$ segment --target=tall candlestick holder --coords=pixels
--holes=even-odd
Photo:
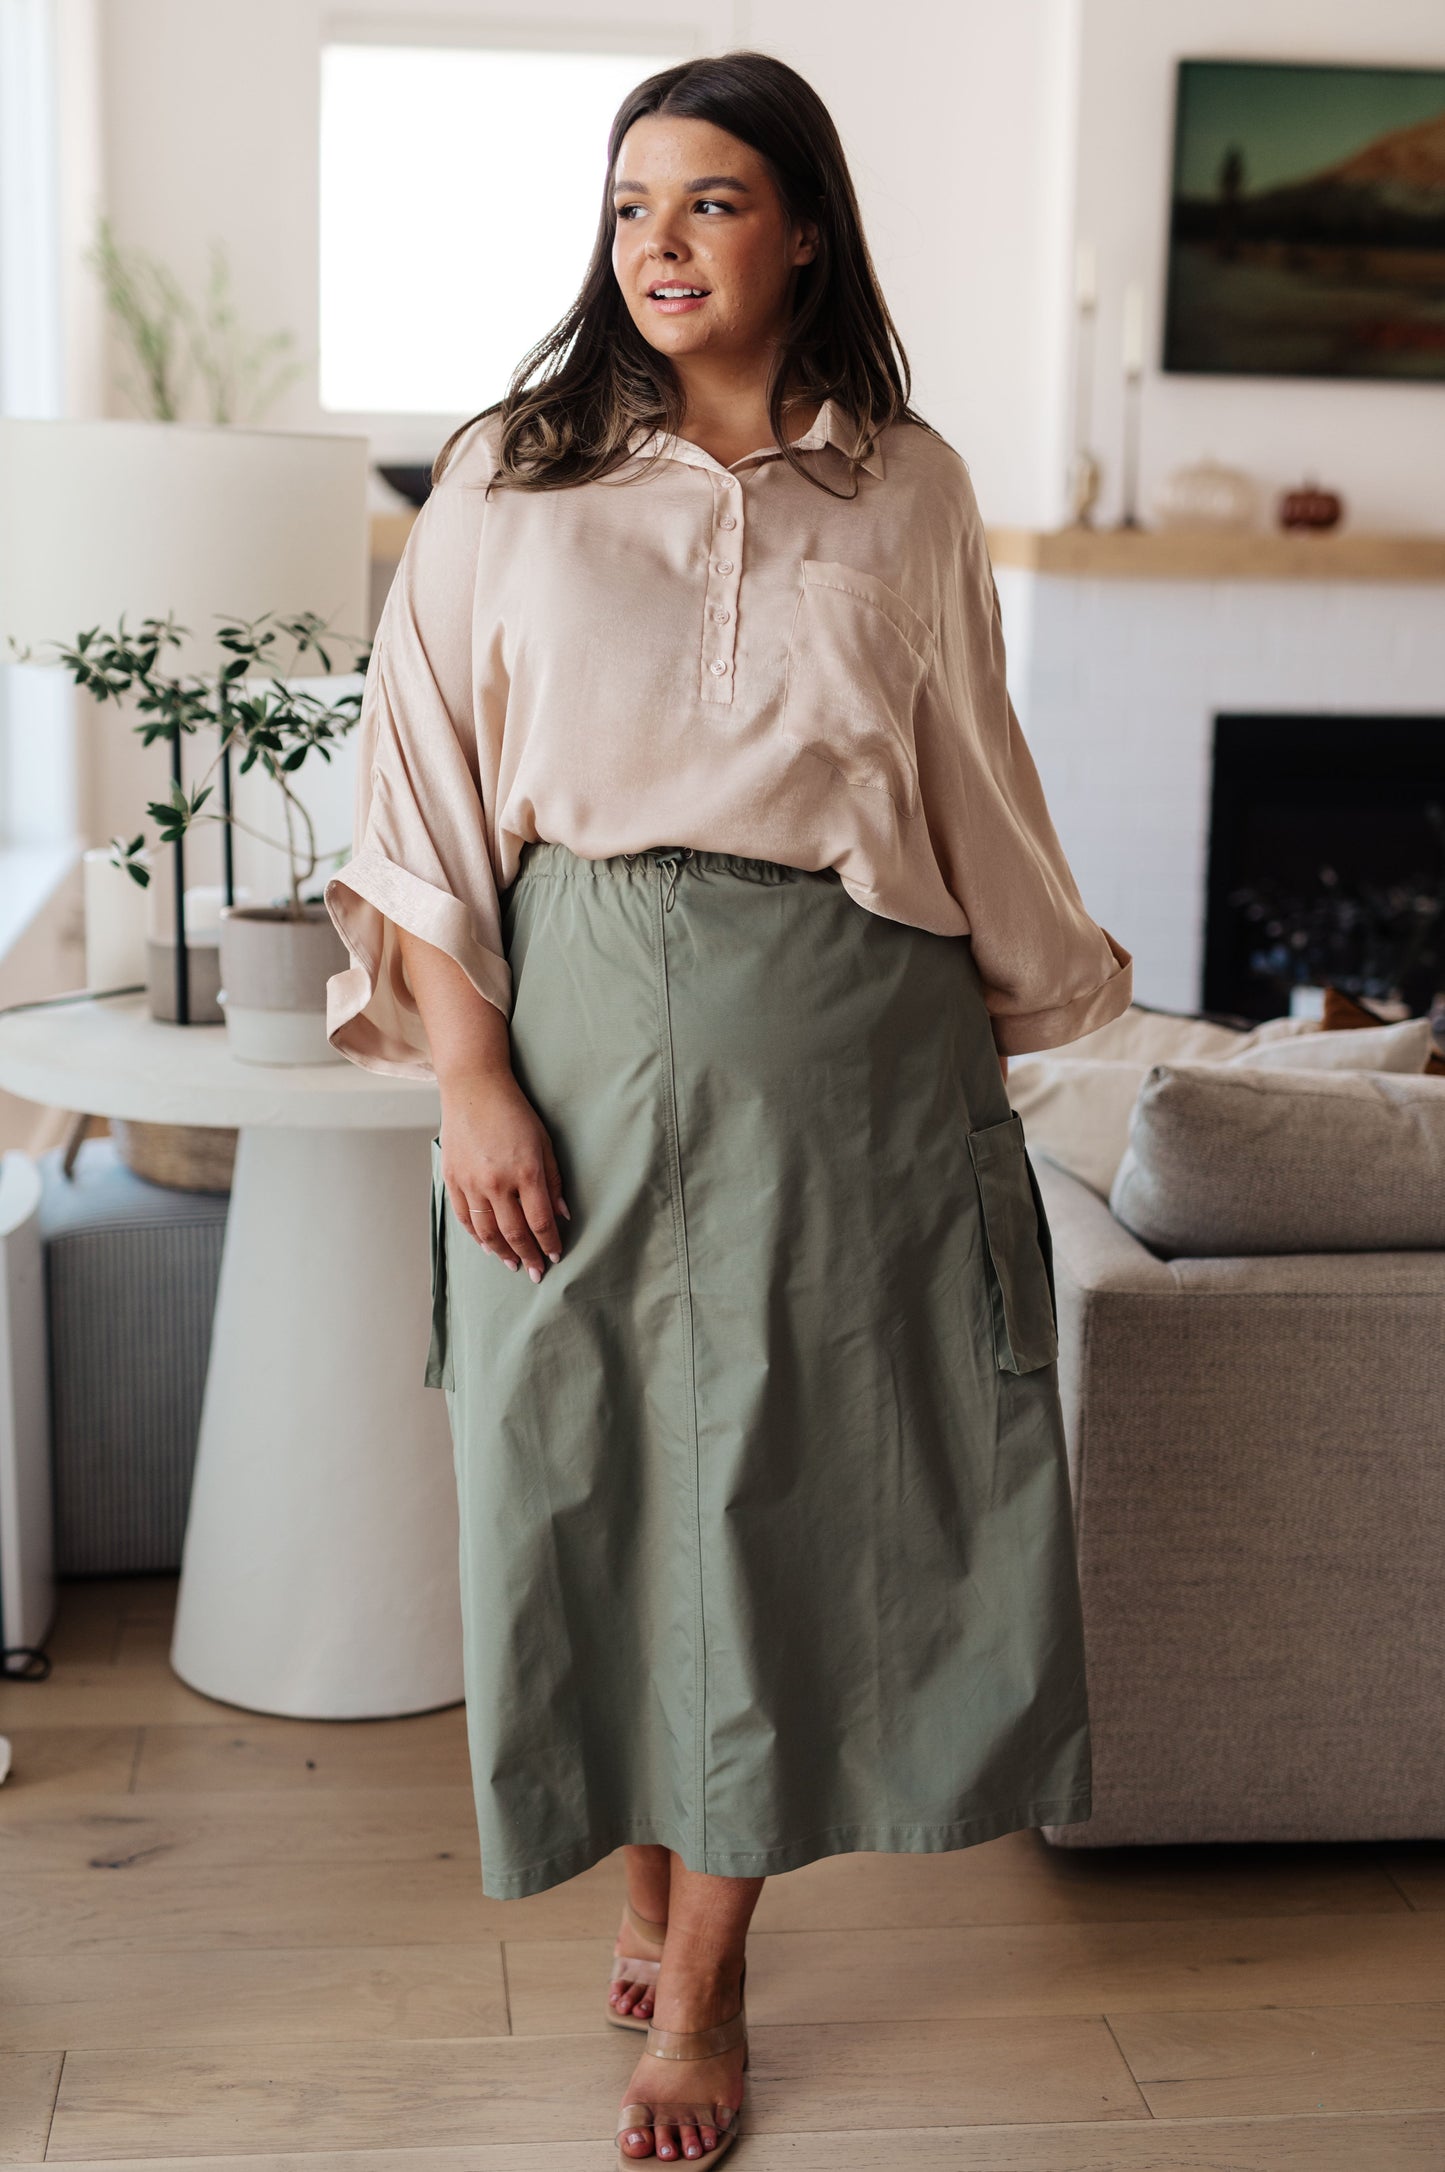
[[[1138,281],[1129,283],[1124,292],[1122,349],[1123,369],[1121,510],[1115,531],[1142,531],[1142,525],[1137,512],[1142,390],[1144,363],[1144,289]]]
[[[1118,530],[1142,531],[1143,524],[1137,514],[1142,387],[1142,370],[1126,369],[1124,379],[1122,466],[1122,510],[1116,526]]]
[[[1098,500],[1102,477],[1101,464],[1088,443],[1092,398],[1092,374],[1097,321],[1097,296],[1094,255],[1091,245],[1080,244],[1077,252],[1075,298],[1073,448],[1066,482],[1071,526],[1087,528],[1093,526],[1093,510]]]

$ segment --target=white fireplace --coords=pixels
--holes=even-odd
[[[1049,536],[999,530],[990,534],[1014,703],[1087,907],[1134,956],[1134,991],[1138,1001],[1181,1010],[1201,1008],[1213,719],[1222,712],[1377,716],[1445,713],[1445,539],[1330,537],[1211,539]]]

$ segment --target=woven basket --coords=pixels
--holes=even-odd
[[[109,1122],[119,1158],[137,1175],[157,1185],[186,1191],[230,1192],[238,1133],[235,1128],[196,1126],[114,1119]]]

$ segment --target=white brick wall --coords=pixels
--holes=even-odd
[[[997,568],[1013,701],[1043,780],[1051,812],[1090,912],[1135,955],[1134,994],[1142,1002],[1189,1010],[1201,1001],[1212,724],[1217,711],[1445,715],[1445,609],[1438,584],[1291,580],[1188,581],[1073,578]]]

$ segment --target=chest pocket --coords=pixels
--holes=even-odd
[[[780,733],[786,742],[821,759],[856,786],[885,793],[907,815],[918,808],[919,785],[913,727],[915,705],[932,660],[934,634],[900,594],[875,575],[839,562],[803,559],[801,588],[791,630]]]

